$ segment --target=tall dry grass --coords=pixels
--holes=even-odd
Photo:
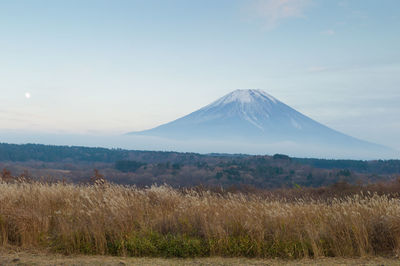
[[[179,191],[166,186],[155,186],[145,189],[106,184],[98,185],[87,185],[24,183],[8,183],[0,182],[0,246],[6,247],[15,246],[26,248],[49,248],[56,252],[73,253],[124,255],[133,256],[233,256],[293,258],[331,256],[399,255],[400,239],[400,199],[369,194],[352,196],[342,199],[334,199],[329,201],[270,199],[250,194],[219,194],[206,191],[185,190]]]

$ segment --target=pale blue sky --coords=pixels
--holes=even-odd
[[[0,0],[0,130],[103,134],[116,134],[150,128],[187,114],[236,89],[260,88],[319,122],[353,136],[400,149],[400,0],[235,0],[187,1],[162,0],[124,1],[57,0],[39,1]],[[32,95],[28,100],[24,95],[28,92]]]

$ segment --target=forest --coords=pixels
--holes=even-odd
[[[4,169],[1,174],[4,179],[8,176],[19,176],[45,180],[63,180],[74,183],[83,183],[87,182],[96,175],[116,184],[135,185],[141,187],[150,186],[154,184],[165,184],[175,187],[185,187],[200,186],[215,187],[250,186],[260,188],[274,188],[317,187],[330,185],[340,182],[345,182],[351,184],[366,184],[394,180],[400,177],[400,160],[378,160],[374,161],[336,160],[304,158],[292,158],[283,154],[257,156],[241,154],[204,154],[152,151],[148,151],[62,146],[55,146],[32,144],[19,145],[1,143],[0,148],[0,169]]]

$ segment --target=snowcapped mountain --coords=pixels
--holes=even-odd
[[[323,149],[339,151],[353,149],[360,151],[382,151],[386,149],[382,146],[357,139],[334,130],[323,125],[302,114],[263,91],[254,89],[255,90],[237,90],[230,93],[210,104],[188,115],[166,124],[145,131],[128,133],[130,134],[159,137],[172,140],[185,141],[195,141],[199,143],[202,141],[215,142],[221,141],[230,142],[232,146],[238,145],[242,146],[247,144],[256,145],[275,145],[276,152],[279,152],[279,145],[285,145],[285,152],[288,144],[295,145],[297,150],[318,149]]]

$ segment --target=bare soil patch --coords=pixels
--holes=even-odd
[[[362,258],[327,258],[311,259],[293,260],[271,259],[226,258],[217,257],[205,258],[192,258],[186,259],[168,258],[141,258],[123,257],[101,256],[86,256],[78,255],[70,256],[41,252],[22,252],[0,251],[0,265],[77,265],[108,265],[106,266],[116,265],[120,266],[125,265],[400,265],[400,260],[396,258],[370,257]]]

